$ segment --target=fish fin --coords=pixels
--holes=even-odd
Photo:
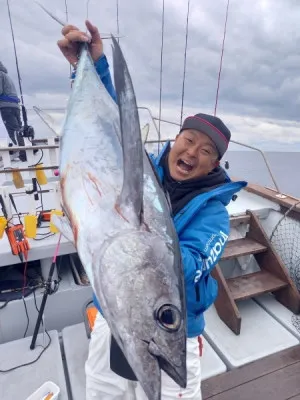
[[[69,221],[67,217],[55,215],[55,214],[51,216],[51,221],[64,237],[74,244],[75,244],[75,241],[73,232]]]
[[[127,65],[120,47],[114,36],[112,34],[113,48],[113,54],[114,76],[115,86],[117,95],[120,119],[121,137],[123,156],[123,185],[116,207],[121,210],[129,206],[133,207],[134,217],[138,218],[139,225],[143,218],[143,151],[144,151],[138,111],[134,90],[130,74]]]

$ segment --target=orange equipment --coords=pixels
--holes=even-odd
[[[93,330],[94,325],[98,309],[94,306],[92,299],[84,307],[84,319],[87,336],[89,339],[91,335],[91,333]]]
[[[25,236],[23,225],[20,220],[20,224],[15,225],[9,221],[7,212],[3,197],[0,194],[0,202],[2,210],[4,216],[7,220],[7,226],[5,230],[10,244],[13,255],[18,255],[21,261],[22,262],[27,259],[28,252],[30,248],[27,238]],[[16,207],[13,199],[11,193],[9,196],[15,209]]]
[[[19,224],[18,225],[14,225],[6,227],[6,232],[11,248],[12,252],[14,255],[18,255],[22,263],[24,260],[24,256],[26,261],[28,253],[28,252],[30,248],[29,244],[25,236],[23,225]]]

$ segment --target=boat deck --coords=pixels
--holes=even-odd
[[[203,399],[224,400],[253,400],[275,400],[300,399],[300,331],[293,323],[293,313],[268,294],[239,302],[238,306],[242,319],[241,335],[236,335],[221,321],[213,305],[205,314],[206,324],[202,361],[202,383]],[[57,292],[48,298],[44,316],[45,325],[51,336],[52,341],[48,349],[35,363],[6,372],[2,372],[35,360],[49,339],[40,333],[36,349],[30,350],[29,346],[37,316],[33,294],[25,298],[30,319],[26,338],[22,338],[26,325],[26,317],[23,300],[14,300],[1,309],[0,338],[0,400],[20,398],[24,400],[47,381],[53,381],[60,389],[60,400],[85,400],[85,379],[84,364],[87,358],[89,341],[86,334],[83,322],[83,307],[92,295],[91,287],[76,283],[68,261],[64,260],[58,272],[62,279]],[[268,236],[281,215],[278,211],[288,209],[296,200],[276,198],[273,192],[264,190],[263,194],[254,187],[240,192],[237,199],[229,204],[228,211],[231,216],[238,216],[250,210],[256,213],[264,224]],[[55,235],[42,240],[30,240],[31,249],[29,255],[29,260],[40,260],[42,276],[47,278],[59,235]],[[12,255],[7,238],[3,237],[0,243],[0,268],[15,264],[18,260]],[[51,192],[44,194],[43,203],[45,209],[57,208],[56,184],[49,179],[49,183],[45,188]],[[224,261],[223,272],[228,277],[245,272],[237,262]],[[29,196],[18,195],[15,200],[19,212],[24,212],[30,208]],[[75,253],[75,247],[63,237],[58,255]],[[247,273],[251,273],[255,265],[251,260],[244,257],[240,263],[247,265]],[[243,236],[246,232],[236,230],[231,232],[231,240]],[[43,289],[36,289],[36,299],[39,307],[42,301]],[[17,192],[11,185],[7,190]],[[41,227],[39,231],[40,236],[45,233]]]
[[[227,372],[215,377],[205,380],[202,384],[202,392],[203,400],[232,400],[236,399],[241,400],[300,400],[300,346],[298,345],[273,355],[264,358],[237,369]]]
[[[52,341],[49,348],[35,363],[19,369],[4,373],[3,371],[25,363],[29,363],[34,360],[42,350],[41,346],[48,345],[48,338],[43,339],[43,335],[39,333],[36,350],[28,349],[32,338],[29,337],[0,345],[0,400],[10,400],[14,398],[26,399],[45,382],[52,381],[60,388],[60,400],[85,400],[85,381],[84,364],[87,357],[89,340],[86,335],[84,323],[64,328],[60,341],[58,331],[49,331]],[[243,366],[226,372],[226,367],[218,357],[206,340],[204,338],[204,352],[202,360],[202,400],[300,400],[300,344],[296,345]],[[254,347],[257,340],[253,340]]]

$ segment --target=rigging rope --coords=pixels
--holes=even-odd
[[[214,113],[214,116],[216,116],[216,114],[218,102],[219,93],[220,81],[222,69],[223,56],[224,52],[225,42],[227,26],[228,15],[229,7],[230,0],[228,0],[227,3],[226,15],[225,22],[223,38],[222,49],[221,55],[219,72],[218,76],[218,80],[216,97]]]
[[[186,37],[185,44],[184,63],[183,79],[182,88],[182,92],[181,111],[180,126],[182,126],[183,112],[184,97],[185,85],[186,68],[187,50],[188,36],[189,20],[190,4],[190,0],[188,0],[188,4],[186,22]]]
[[[117,33],[118,37],[117,40],[119,44],[119,1],[117,0],[116,1],[117,17]]]
[[[162,72],[163,58],[164,38],[164,25],[165,5],[165,1],[163,0],[162,3],[162,25],[161,44],[161,51],[160,70],[160,87],[159,106],[159,117],[158,136],[158,152],[159,154],[160,147],[161,133],[160,135],[161,121],[161,113],[162,93]]]
[[[86,18],[88,21],[89,13],[89,1],[91,0],[87,0],[86,3]]]
[[[68,24],[68,7],[67,0],[65,0],[65,7],[66,21]]]
[[[64,0],[65,4],[65,9],[66,19],[67,25],[69,20],[68,15],[68,5],[67,0]],[[69,64],[69,74],[70,78],[72,74],[72,67],[70,62]],[[72,82],[71,85],[72,87]]]

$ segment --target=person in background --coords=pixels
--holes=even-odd
[[[9,146],[24,146],[24,140],[19,134],[22,127],[22,123],[20,113],[20,108],[19,103],[20,103],[14,83],[10,77],[6,68],[0,60],[0,109],[1,117],[6,129],[11,142]],[[15,152],[11,151],[10,153],[11,155],[20,156],[19,152]]]
[[[171,201],[173,221],[178,235],[184,268],[187,309],[187,387],[183,390],[162,370],[161,400],[175,400],[179,398],[201,400],[201,359],[202,343],[201,338],[205,325],[203,313],[214,303],[217,296],[217,283],[212,277],[210,273],[219,260],[227,242],[230,228],[229,216],[226,207],[230,202],[234,194],[246,186],[246,182],[232,182],[220,165],[220,161],[227,149],[231,138],[231,132],[218,117],[202,113],[187,117],[176,137],[174,145],[166,144],[158,156],[150,155],[153,165],[162,184]],[[101,306],[94,295],[94,303],[99,311],[96,318],[90,341],[88,358],[85,365],[86,377],[86,400],[100,399],[105,400],[145,400],[146,396],[139,383],[135,383],[134,374],[115,343],[107,323],[102,315]],[[99,76],[112,98],[117,101],[106,57],[103,52],[103,44],[97,28],[87,21],[85,22],[91,37],[70,24],[62,29],[63,38],[57,42],[63,54],[75,69],[71,78],[75,77],[79,42],[89,42],[89,49]],[[111,361],[117,357],[117,362],[113,367]]]

